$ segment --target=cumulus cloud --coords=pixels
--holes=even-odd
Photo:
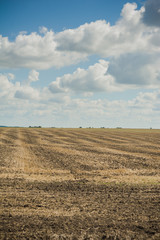
[[[70,97],[60,93],[55,96],[54,96],[48,88],[48,87],[41,88],[37,89],[36,88],[31,86],[31,82],[39,80],[39,72],[32,70],[33,71],[29,71],[28,78],[25,82],[22,78],[21,82],[16,81],[12,82],[12,77],[15,76],[11,73],[7,74],[0,74],[0,103],[2,103],[9,100],[14,102],[18,99],[23,102],[25,100],[26,100],[32,104],[32,103],[37,102],[37,104],[43,103],[45,106],[49,103],[47,102],[62,103],[67,102]],[[23,103],[21,107],[25,108],[25,105],[24,107]],[[7,104],[11,104],[11,102],[10,103]]]
[[[14,85],[9,81],[10,75],[11,74],[8,74],[9,76],[2,74],[0,74],[0,91],[3,92],[1,91],[6,90],[12,87]],[[11,76],[13,76],[12,73]]]
[[[100,20],[95,22],[87,23],[83,25],[76,29],[69,29],[62,32],[56,34],[55,38],[57,41],[57,49],[61,51],[71,51],[82,52],[90,54],[98,54],[103,57],[119,56],[120,54],[129,53],[140,50],[146,49],[147,40],[147,36],[144,35],[145,30],[142,22],[141,21],[142,15],[144,11],[143,6],[140,10],[136,10],[137,6],[134,2],[133,4],[128,3],[124,7],[121,14],[121,19],[113,26],[112,26],[104,20]]]
[[[31,124],[32,119],[40,124],[43,118],[45,125],[52,126],[54,120],[54,125],[61,126],[76,127],[80,125],[87,126],[110,126],[117,127],[115,126],[134,127],[149,127],[151,120],[155,122],[155,126],[158,126],[159,122],[160,90],[139,93],[136,97],[130,100],[120,100],[96,99],[91,98],[89,96],[81,98],[76,97],[72,98],[72,95],[68,95],[63,93],[52,94],[48,88],[37,90],[27,85],[22,85],[18,82],[12,83],[8,75],[4,75],[0,74],[0,107],[1,117],[8,116],[7,118],[12,119],[11,126],[14,123],[21,125],[24,123]],[[107,66],[107,62],[99,61],[100,66],[91,66],[99,70],[100,67]],[[27,115],[29,120],[26,120],[26,113]],[[37,116],[41,116],[42,117],[37,119]],[[89,72],[89,68],[85,71]],[[47,113],[47,119],[45,118]]]
[[[89,100],[81,99],[74,99],[70,105],[72,104],[71,111],[76,111],[77,123],[79,118],[80,120],[84,115],[84,120],[83,122],[85,126],[87,122],[92,126],[91,124],[101,124],[106,126],[107,122],[109,126],[114,126],[131,127],[135,126],[136,127],[150,127],[150,124],[155,124],[155,126],[159,127],[159,123],[160,117],[159,118],[160,107],[159,109],[160,101],[160,90],[155,90],[157,91],[139,93],[136,97],[130,100],[114,100],[110,101],[106,99]],[[74,116],[74,114],[71,115]],[[91,120],[94,119],[94,121]]]
[[[86,54],[79,53],[61,52],[57,51],[56,48],[57,44],[55,40],[55,35],[53,31],[48,31],[42,36],[37,33],[32,33],[28,35],[24,34],[19,34],[16,38],[14,42],[9,41],[7,37],[0,36],[0,68],[15,68],[20,67],[40,69],[47,69],[53,67],[61,67],[77,63],[81,60],[86,58]],[[44,33],[44,28],[43,31]]]
[[[39,32],[42,34],[46,34],[48,31],[49,30],[45,27],[43,26],[39,28]]]
[[[121,55],[138,52],[146,52],[160,51],[159,43],[160,35],[160,30],[150,28],[144,24],[145,15],[147,14],[147,5],[152,1],[148,1],[144,7],[137,9],[137,5],[134,3],[128,3],[124,5],[121,13],[121,17],[115,25],[111,26],[110,23],[103,20],[98,20],[94,22],[84,24],[77,28],[73,29],[68,29],[58,33],[54,33],[53,31],[43,27],[40,28],[40,33],[32,33],[28,34],[21,32],[14,41],[10,41],[7,37],[0,36],[0,67],[13,68],[22,67],[34,69],[47,69],[53,67],[61,67],[71,65],[86,60],[88,56],[95,54],[106,58],[118,57]],[[158,1],[156,1],[156,8],[158,5]],[[159,10],[158,15],[159,17]]]
[[[33,100],[40,100],[40,96],[39,98],[40,93],[39,91],[33,88],[27,84],[21,83],[16,81],[14,84],[12,81],[14,76],[15,79],[15,76],[11,73],[7,74],[0,74],[0,101],[3,102],[5,98],[7,100],[11,99],[14,100],[15,98]],[[35,71],[31,71],[29,74],[30,79],[29,80],[29,81],[33,80],[31,81],[37,80],[39,73]],[[35,73],[35,77],[34,75]],[[32,79],[31,77],[32,75]]]
[[[15,78],[14,74],[10,73],[8,73],[8,76],[10,80],[14,80]]]
[[[158,113],[159,110],[160,112],[159,104],[160,106],[160,91],[158,90],[151,92],[141,92],[133,99],[129,101],[128,102],[128,106],[131,110],[134,109],[134,111],[142,111],[142,114],[148,115],[152,115],[153,118],[153,115]]]
[[[45,123],[50,119],[59,125],[64,126],[67,119],[70,125],[77,126],[73,123],[92,124],[92,118],[96,122],[105,126],[106,121],[112,125],[114,119],[117,125],[129,126],[134,126],[137,116],[143,120],[141,126],[148,121],[152,118],[159,124],[160,98],[160,92],[157,91],[145,93],[141,93],[131,100],[118,100],[110,101],[106,99],[99,99],[99,92],[107,93],[140,87],[147,88],[160,86],[160,54],[159,1],[152,0],[148,0],[142,8],[138,9],[135,3],[129,3],[125,4],[122,10],[120,19],[112,26],[104,20],[100,20],[82,25],[74,29],[69,29],[56,33],[44,27],[39,28],[39,33],[31,33],[21,32],[14,41],[10,41],[7,37],[0,36],[0,68],[26,68],[30,69],[27,80],[22,79],[21,82],[17,82],[13,74],[0,74],[0,107],[1,115],[8,115],[22,116],[26,119],[25,114],[30,117],[39,115],[44,117]],[[74,64],[86,60],[88,56],[94,55],[95,53],[101,60],[85,69],[80,67],[72,73],[58,77],[48,86],[37,89],[30,84],[35,81],[39,81],[39,69],[48,69],[54,67],[62,67]]]
[[[28,78],[28,81],[31,82],[38,81],[39,79],[39,72],[35,71],[37,70],[34,70],[30,71]]]
[[[26,99],[38,100],[40,99],[39,97],[39,93],[40,95],[39,91],[30,86],[30,83],[34,82],[39,80],[39,72],[38,72],[35,70],[31,70],[28,75],[28,77],[27,81],[22,81],[22,82],[16,90],[15,93],[15,98]]]
[[[14,96],[16,97],[14,98],[24,99],[35,100],[39,100],[39,94],[38,90],[35,89],[29,86],[24,86],[26,87],[20,86],[22,87],[18,87],[20,88],[16,91]]]
[[[145,4],[145,12],[143,16],[143,22],[147,25],[151,26],[155,26],[160,27],[160,1],[158,0],[147,0]]]
[[[152,87],[151,86],[155,87],[160,85],[160,70],[159,65],[160,67],[160,61],[159,54],[138,53],[134,54],[129,54],[123,55],[118,58],[114,59],[112,59],[109,66],[108,73],[112,75],[116,80],[117,83],[121,83],[130,85],[130,84],[134,85],[147,87],[148,86]]]
[[[104,60],[99,60],[99,62],[93,65],[89,66],[89,68],[85,70],[86,69],[79,68],[74,72],[71,74],[65,74],[64,76],[60,77],[57,78],[56,81],[52,82],[49,87],[50,91],[53,93],[67,92],[71,91],[78,92],[107,92],[118,91],[122,90],[115,82],[113,77],[107,73],[109,62]]]

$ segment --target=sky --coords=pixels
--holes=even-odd
[[[29,0],[0,0],[0,125],[13,126],[72,127],[101,127],[112,128],[116,127],[131,128],[160,128],[160,27],[160,0],[152,0],[121,1],[113,0]]]

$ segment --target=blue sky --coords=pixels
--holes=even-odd
[[[41,125],[47,127],[53,126],[60,127],[92,127],[110,127],[159,128],[160,116],[160,92],[159,88],[160,80],[160,4],[159,0],[136,1],[98,0],[72,0],[68,1],[62,0],[36,0],[32,1],[12,0],[0,0],[0,118],[0,125],[14,125],[18,126]]]
[[[48,28],[48,29],[52,29],[56,32],[61,31],[65,28],[76,28],[83,24],[87,22],[95,21],[101,19],[105,19],[112,24],[114,24],[120,16],[121,9],[126,2],[125,0],[118,1],[116,0],[80,0],[72,0],[68,1],[64,0],[26,0],[0,0],[0,24],[1,34],[5,36],[14,37],[21,31],[26,31],[28,32],[37,31],[40,26],[44,26]],[[141,0],[135,2],[141,7]],[[132,3],[134,1],[127,1]]]

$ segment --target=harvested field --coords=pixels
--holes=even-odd
[[[133,239],[151,239],[160,240],[160,130],[103,129],[58,129],[54,128],[50,129],[36,128],[0,128],[0,195],[1,200],[0,213],[0,239],[98,239],[124,239],[128,240]]]

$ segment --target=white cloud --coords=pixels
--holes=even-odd
[[[42,34],[46,34],[48,31],[49,30],[45,27],[43,26],[39,28],[39,32]]]
[[[14,74],[10,73],[8,73],[8,76],[10,80],[14,80],[15,78]]]
[[[159,54],[138,53],[134,54],[129,54],[123,55],[117,58],[112,59],[109,66],[108,73],[112,75],[115,79],[117,83],[121,83],[131,85],[137,86],[152,87],[156,87],[160,85],[160,67],[159,69],[160,63],[160,59]]]
[[[130,127],[149,127],[151,123],[158,127],[160,116],[159,118],[160,107],[160,91],[158,90],[150,92],[140,93],[134,98],[130,100],[119,100],[97,99],[93,100],[92,96],[83,97],[83,94],[79,99],[76,95],[72,98],[71,94],[61,93],[53,94],[46,88],[39,90],[35,89],[28,85],[22,85],[18,82],[12,83],[7,75],[0,74],[0,81],[1,85],[0,92],[0,105],[1,119],[6,116],[8,119],[8,123],[10,118],[12,119],[11,124],[17,123],[16,125],[26,124],[31,125],[32,120],[36,126],[36,122],[39,125],[56,126],[68,126],[77,127],[81,125],[84,126],[92,126],[97,127],[102,126],[117,127],[115,126]],[[92,65],[93,70],[99,72],[100,66],[107,66],[107,62],[99,61],[98,66]],[[85,73],[89,71],[89,67]],[[42,116],[40,118],[36,116]],[[26,120],[26,115],[28,116]]]
[[[31,33],[30,35],[20,34],[17,36],[14,42],[10,42],[7,37],[0,36],[0,68],[17,68],[26,67],[24,68],[47,69],[53,67],[61,67],[77,63],[81,60],[86,58],[86,54],[79,53],[61,52],[57,51],[56,48],[57,43],[55,41],[55,34],[51,31],[47,31],[44,36],[42,36],[36,33]]]
[[[13,100],[16,98],[38,100],[40,100],[39,95],[40,94],[39,91],[33,88],[27,84],[22,84],[19,82],[12,83],[11,80],[13,79],[14,75],[11,73],[7,74],[0,74],[0,99],[1,103],[5,101],[12,100]],[[38,72],[34,71],[36,72],[33,71],[34,74],[29,73],[29,77],[32,76],[33,78],[34,79],[29,79],[29,81],[34,80],[38,78]],[[34,75],[35,73],[35,77]]]
[[[79,123],[81,121],[84,126],[104,126],[115,127],[119,126],[126,127],[140,127],[147,128],[152,126],[152,124],[159,128],[160,115],[159,117],[160,108],[158,107],[160,104],[160,91],[154,91],[152,92],[139,93],[136,97],[131,100],[127,101],[123,100],[114,100],[110,101],[106,99],[99,99],[95,100],[87,99],[75,99],[70,102],[70,116],[72,112],[72,119],[74,118],[75,122]]]
[[[7,116],[9,120],[14,114],[16,120],[21,115],[20,121],[26,122],[26,114],[29,122],[33,117],[39,122],[42,118],[46,122],[64,126],[74,126],[86,124],[93,126],[105,125],[114,126],[118,125],[125,126],[148,126],[152,119],[157,127],[160,120],[159,114],[160,108],[160,92],[156,91],[141,93],[130,100],[108,100],[108,93],[141,87],[146,88],[154,88],[160,86],[160,31],[159,24],[155,23],[155,18],[151,19],[149,15],[149,9],[147,4],[157,2],[149,0],[144,7],[138,10],[136,4],[127,3],[123,7],[119,21],[112,26],[104,20],[100,20],[85,24],[75,29],[71,29],[65,30],[59,33],[55,33],[44,27],[39,28],[39,33],[31,33],[21,32],[14,41],[10,41],[7,37],[0,36],[0,68],[30,68],[29,73],[26,81],[17,82],[13,74],[0,74],[0,108],[1,116]],[[86,60],[88,56],[95,55],[100,57],[101,60],[85,69],[83,68],[78,68],[72,73],[58,77],[46,87],[37,89],[31,86],[31,83],[39,80],[39,74],[38,69],[47,69],[53,67],[62,67],[74,64]],[[103,91],[103,100],[98,98]],[[37,115],[42,117],[37,119]]]
[[[37,70],[34,70],[30,71],[28,78],[29,82],[32,82],[40,80],[39,79],[39,72],[35,71]]]
[[[86,60],[89,55],[97,54],[101,57],[108,57],[106,58],[118,57],[121,55],[133,53],[139,53],[147,52],[151,54],[154,52],[160,52],[159,40],[160,32],[159,28],[150,27],[144,24],[142,20],[144,15],[144,7],[138,10],[136,3],[128,3],[123,6],[120,19],[116,24],[112,26],[104,20],[100,20],[82,25],[75,29],[69,29],[55,34],[52,30],[48,31],[45,27],[40,27],[40,33],[33,33],[29,34],[21,33],[16,37],[15,41],[11,42],[7,37],[0,37],[0,67],[13,68],[22,67],[34,69],[47,69],[53,67],[61,67],[70,65]]]
[[[38,90],[35,89],[29,86],[22,87],[22,85],[15,93],[15,98],[23,99],[34,100],[39,100],[39,94]]]
[[[128,102],[128,107],[129,107],[135,116],[135,113],[138,117],[138,113],[142,118],[147,116],[148,119],[151,119],[151,122],[153,122],[156,120],[154,119],[159,119],[160,122],[160,115],[159,117],[160,110],[159,105],[160,107],[160,91],[158,90],[156,91],[150,92],[146,92],[144,93],[140,92],[135,98],[129,101]],[[159,127],[158,124],[157,127]]]
[[[27,81],[22,81],[21,85],[20,83],[18,87],[18,88],[14,89],[16,90],[15,93],[15,98],[24,99],[40,100],[40,95],[39,97],[40,93],[39,90],[37,90],[30,86],[30,83],[36,81],[40,80],[39,79],[39,72],[36,71],[36,70],[32,70],[29,72],[28,79]]]
[[[116,84],[113,77],[107,73],[109,62],[104,60],[99,60],[99,62],[93,65],[89,66],[89,68],[85,70],[86,69],[79,68],[74,72],[71,74],[66,74],[62,77],[58,77],[55,81],[50,84],[49,88],[52,93],[69,92],[71,91],[83,93],[86,92],[92,93],[93,92],[107,92],[120,91],[125,88],[121,84],[121,88]]]
[[[0,92],[1,92],[10,88],[14,85],[9,81],[9,77],[6,75],[0,74]]]
[[[139,10],[136,10],[137,5],[128,3],[124,7],[121,14],[122,18],[113,26],[112,26],[104,20],[100,20],[95,22],[87,23],[83,25],[76,29],[69,29],[59,33],[54,37],[57,41],[58,45],[57,49],[63,51],[71,51],[82,52],[90,54],[98,54],[103,57],[119,56],[121,54],[127,53],[131,53],[135,51],[146,49],[147,41],[148,40],[144,33],[148,30],[144,28],[142,21],[141,23],[141,18],[144,11],[144,7]]]

